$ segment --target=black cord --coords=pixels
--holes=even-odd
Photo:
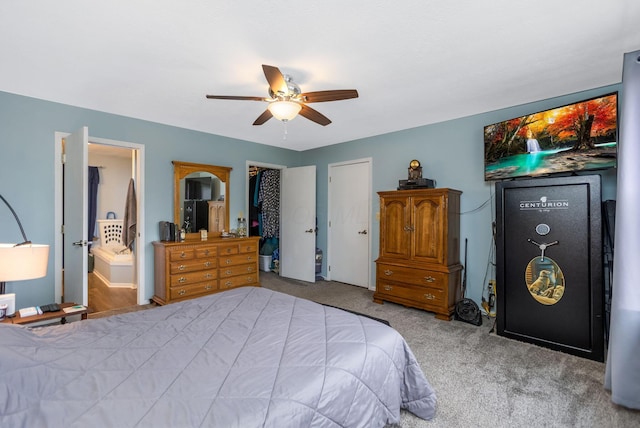
[[[8,207],[12,213],[17,222],[24,240],[25,241],[19,244],[16,244],[16,246],[26,245],[32,243],[27,238],[22,225],[16,213],[12,207],[4,197],[0,194],[0,198]]]

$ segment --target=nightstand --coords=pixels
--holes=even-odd
[[[81,315],[81,319],[83,320],[87,319],[88,313],[88,308],[68,313],[64,312],[63,308],[74,306],[77,304],[70,302],[60,304],[61,310],[53,312],[47,312],[40,315],[35,315],[22,318],[17,310],[14,317],[6,317],[1,323],[18,324],[22,325],[44,321],[60,319],[62,324],[66,323],[66,316]]]

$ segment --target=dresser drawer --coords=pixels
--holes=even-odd
[[[201,294],[207,294],[217,290],[217,280],[208,281],[194,284],[172,287],[170,289],[170,300],[179,299],[196,295]]]
[[[377,278],[380,280],[398,282],[425,286],[442,289],[442,290],[446,289],[447,283],[447,275],[443,273],[407,267],[383,264],[377,264]]]
[[[257,253],[258,251],[258,246],[257,242],[250,242],[239,244],[239,253]]]
[[[182,274],[170,275],[170,285],[171,287],[191,284],[203,281],[213,280],[217,278],[217,270],[213,269],[186,273]]]
[[[240,286],[249,285],[256,285],[258,281],[258,277],[257,273],[253,274],[243,275],[225,278],[221,278],[219,282],[219,288],[221,290]]]
[[[238,254],[239,252],[239,244],[235,243],[236,244],[219,245],[218,248],[218,255],[220,256],[224,256]]]
[[[170,273],[171,275],[191,272],[217,268],[217,259],[213,258],[214,259],[202,260],[195,259],[190,260],[186,260],[181,262],[172,262],[170,265]]]
[[[239,265],[233,266],[228,266],[222,267],[219,271],[219,278],[225,278],[245,274],[251,274],[256,272],[257,268],[254,262],[253,264]]]
[[[175,261],[195,259],[195,248],[188,248],[186,249],[174,249],[169,252],[169,259],[171,262]]]
[[[381,297],[385,295],[418,303],[429,305],[442,306],[446,300],[446,294],[444,289],[395,283],[382,279],[377,282],[376,294],[380,295]]]
[[[196,248],[195,253],[196,258],[204,258],[213,257],[217,256],[217,247],[213,246],[209,246],[211,247],[202,247]]]
[[[240,254],[228,256],[223,256],[219,258],[219,268],[223,269],[228,266],[238,265],[252,263],[257,263],[257,258],[256,253],[246,253],[244,254]]]

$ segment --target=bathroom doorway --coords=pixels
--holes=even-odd
[[[101,312],[137,305],[137,282],[135,273],[136,251],[126,248],[122,241],[122,231],[125,212],[125,205],[130,181],[133,177],[132,164],[136,152],[129,148],[94,143],[90,142],[88,147],[89,177],[89,189],[93,188],[95,198],[89,197],[89,203],[93,205],[93,219],[91,213],[88,220],[93,223],[93,235],[88,236],[89,246],[88,287],[88,307],[91,312]]]
[[[144,146],[140,144],[90,137],[86,126],[83,132],[70,133],[55,132],[55,224],[60,233],[55,238],[54,264],[55,268],[55,302],[74,301],[88,306],[91,313],[147,303],[144,299],[145,292],[144,245]],[[98,264],[96,256],[90,257],[89,247],[100,247],[100,223],[107,223],[109,228],[117,227],[118,220],[122,222],[126,208],[128,230],[134,238],[131,248],[129,272],[123,277],[119,269],[125,253],[117,254],[110,268],[101,268],[103,279],[94,274]],[[96,196],[96,221],[95,226],[89,231],[89,179],[91,172],[90,166],[95,166],[103,196],[98,204]],[[65,181],[68,171],[81,171],[79,182],[83,184],[84,190],[73,190],[69,193]],[[79,143],[74,141],[73,148],[65,146],[65,140],[75,140],[84,133]],[[125,182],[123,191],[109,187]],[[65,192],[78,197],[65,198]],[[125,196],[121,196],[118,203],[118,195],[123,192]],[[110,245],[113,236],[110,229]]]

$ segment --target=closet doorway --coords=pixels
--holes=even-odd
[[[246,205],[248,236],[261,236],[260,245],[260,269],[264,271],[272,271],[279,274],[280,221],[281,217],[280,210],[280,185],[281,173],[285,166],[251,161],[247,161],[247,169],[248,173],[246,195]]]
[[[281,276],[308,282],[316,282],[316,166],[308,166],[289,168],[283,166],[251,161],[247,161],[247,173],[248,173],[246,198],[248,218],[248,227],[253,236],[261,236],[260,262],[264,263],[270,252],[272,257],[268,267]],[[262,227],[259,216],[265,211],[265,202],[269,204],[267,219],[262,218]],[[258,208],[258,217],[253,217],[257,214],[250,212]],[[265,183],[260,197],[261,183]],[[262,180],[265,176],[269,177],[267,181]],[[267,229],[275,227],[278,231],[274,233],[274,229]]]

